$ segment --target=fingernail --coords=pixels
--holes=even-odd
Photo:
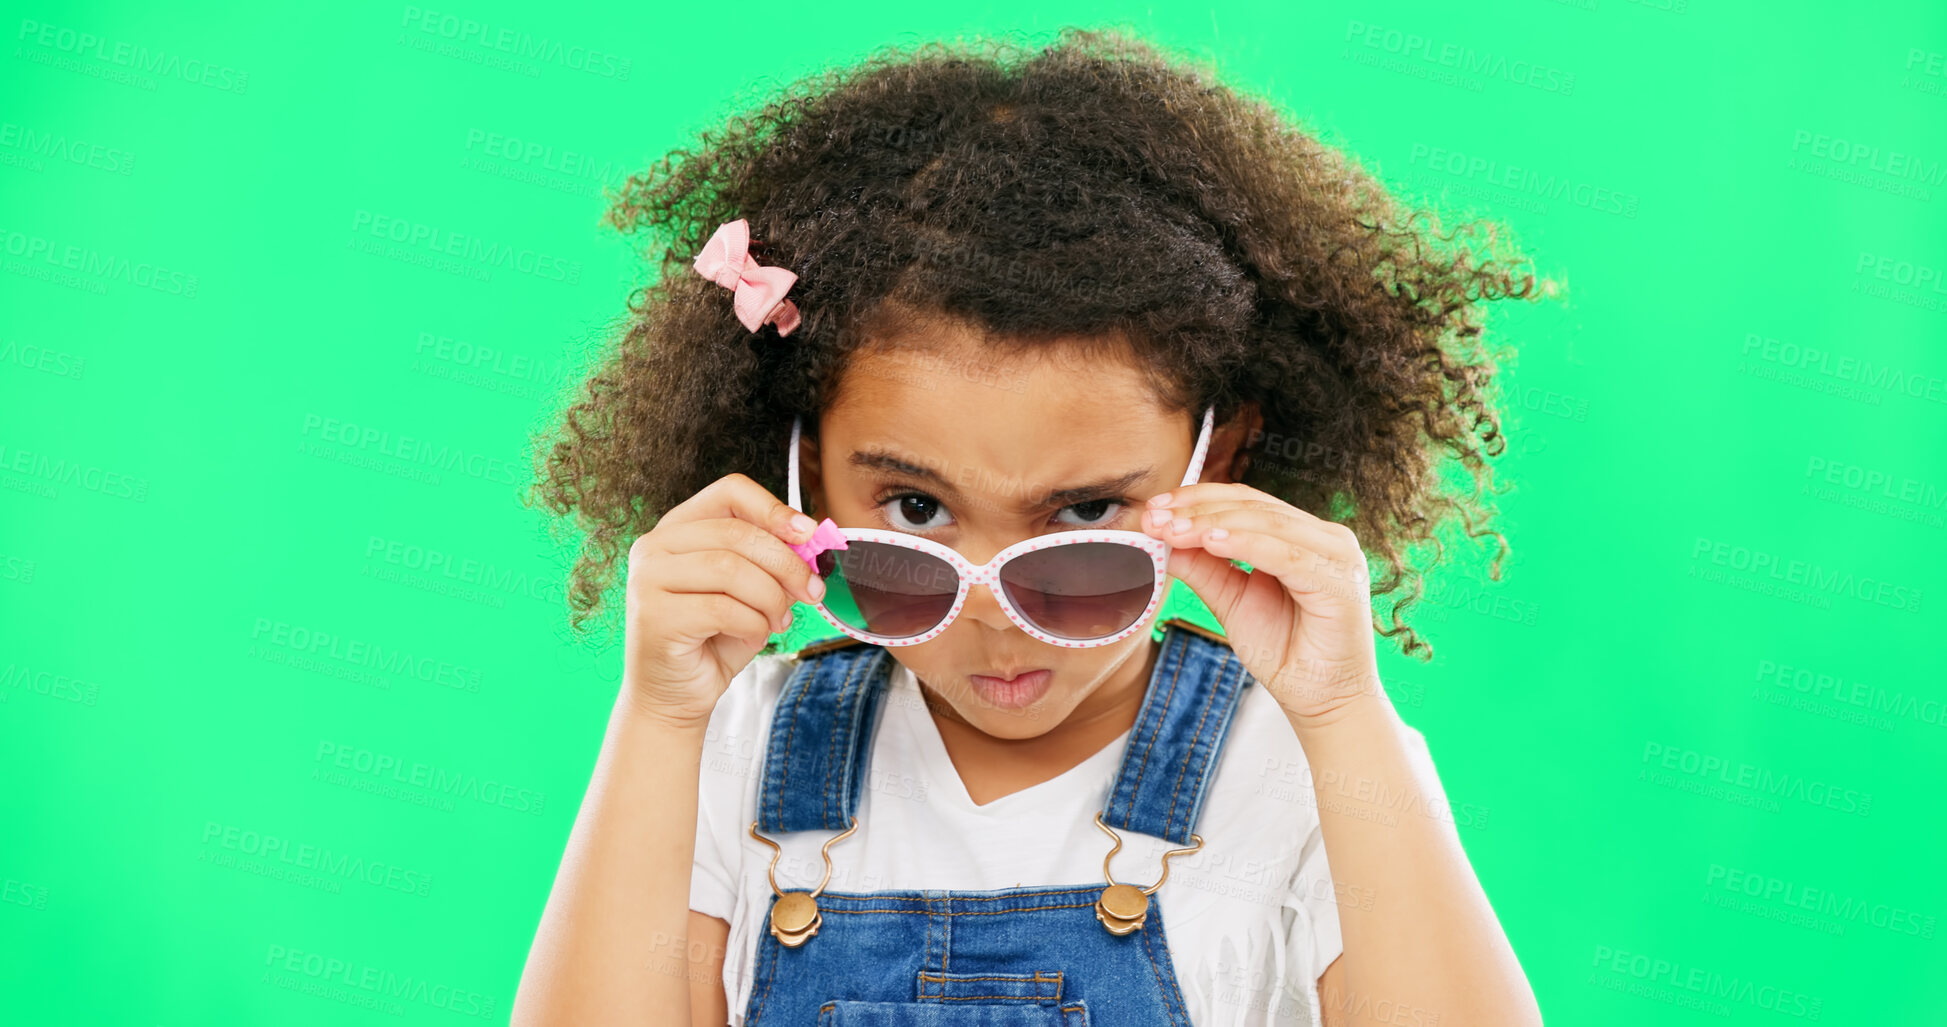
[[[826,592],[826,586],[820,578],[814,576],[810,579],[808,590],[815,600],[821,600],[824,596]]]
[[[782,626],[780,630],[784,630],[789,628],[793,619],[793,612],[787,611],[782,620]]]
[[[1169,493],[1164,493],[1153,497],[1148,501],[1148,505],[1152,507],[1160,507],[1167,506],[1174,497]]]
[[[815,528],[815,523],[811,518],[799,512],[790,519],[790,526],[794,532],[800,535],[809,535]]]
[[[1148,523],[1154,526],[1161,526],[1167,523],[1171,520],[1171,514],[1166,510],[1156,509],[1148,512],[1145,516]]]
[[[1221,540],[1227,538],[1229,533],[1226,529],[1218,528],[1213,528],[1208,532],[1207,537],[1212,540]]]

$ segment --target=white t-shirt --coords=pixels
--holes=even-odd
[[[1241,697],[1194,830],[1203,837],[1203,849],[1170,858],[1168,878],[1150,899],[1161,904],[1168,950],[1193,1023],[1200,1027],[1278,1027],[1319,1022],[1316,979],[1342,951],[1337,903],[1370,903],[1357,889],[1334,889],[1303,752],[1276,699],[1254,682]],[[977,807],[966,792],[911,671],[895,659],[851,836],[832,845],[830,891],[913,889],[979,890],[1102,882],[1103,860],[1114,843],[1092,820],[1105,803],[1129,735],[1126,731],[1086,760],[1054,778]],[[690,907],[730,923],[723,977],[730,1027],[742,1027],[771,893],[767,872],[773,849],[750,836],[774,704],[795,663],[786,655],[757,656],[730,684],[713,712],[703,753]],[[765,832],[783,848],[775,869],[779,889],[815,889],[825,869],[819,848],[839,831]],[[1124,843],[1110,866],[1116,881],[1145,887],[1157,881],[1168,842],[1139,832],[1119,831]],[[1421,756],[1425,738],[1408,727]]]

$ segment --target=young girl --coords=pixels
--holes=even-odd
[[[1377,674],[1375,632],[1431,652],[1400,616],[1421,586],[1403,551],[1456,515],[1471,536],[1491,536],[1481,498],[1502,443],[1474,301],[1536,294],[1535,279],[1413,228],[1374,180],[1255,101],[1116,33],[1069,30],[1044,50],[993,42],[888,53],[801,84],[630,181],[610,213],[618,228],[656,233],[662,276],[542,457],[541,496],[590,532],[571,590],[581,619],[599,609],[626,546],[624,681],[515,1001],[516,1024],[977,1025],[1539,1024],[1533,993],[1467,861],[1422,737],[1396,715]],[[1176,582],[1207,606],[1220,631],[1162,607]],[[1446,455],[1473,473],[1473,495],[1445,495],[1435,473]],[[1386,625],[1371,597],[1397,594]]]

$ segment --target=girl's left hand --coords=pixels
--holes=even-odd
[[[1171,490],[1150,500],[1143,519],[1143,531],[1172,545],[1167,571],[1187,584],[1215,614],[1231,646],[1250,673],[1273,694],[1290,717],[1324,722],[1360,694],[1381,692],[1371,620],[1370,577],[1365,557],[1351,528],[1316,517],[1258,489],[1235,483],[1203,482]],[[1231,563],[1232,558],[1252,565],[1249,573]]]

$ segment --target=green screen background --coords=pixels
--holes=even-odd
[[[907,7],[573,8],[482,2],[451,12],[404,6],[23,5],[0,68],[0,803],[0,1020],[19,1023],[304,1024],[503,1022],[616,693],[618,646],[575,641],[560,589],[571,554],[521,502],[529,434],[544,427],[644,271],[626,240],[599,226],[603,189],[779,83],[886,44],[1008,28],[1041,39],[1063,24],[1123,24],[1210,62],[1233,84],[1265,94],[1414,198],[1500,219],[1567,291],[1561,301],[1490,313],[1493,339],[1520,352],[1504,369],[1507,573],[1490,581],[1482,549],[1451,549],[1415,619],[1439,650],[1431,665],[1380,649],[1395,703],[1430,741],[1471,859],[1552,1023],[1946,1023],[1941,781],[1947,753],[1938,576],[1947,564],[1947,8],[1921,1],[1843,9],[1673,0],[1447,4],[957,5],[932,16]],[[294,954],[429,988],[397,997],[283,969]],[[289,874],[306,846],[359,861],[367,873]],[[1776,988],[1816,1002],[1777,1009]]]

